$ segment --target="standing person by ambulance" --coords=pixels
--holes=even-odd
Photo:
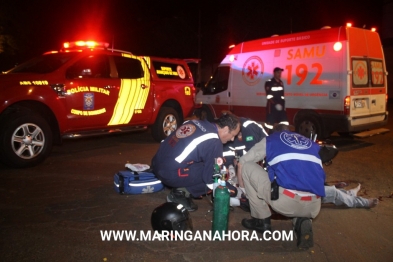
[[[181,204],[189,211],[193,211],[197,210],[197,205],[193,202],[192,197],[198,197],[206,193],[206,185],[211,182],[213,174],[215,159],[223,157],[223,144],[233,140],[240,130],[240,122],[237,116],[228,113],[224,114],[213,123],[201,120],[191,120],[186,122],[162,142],[152,161],[152,167],[156,176],[167,186],[172,187],[172,189],[167,197],[167,202],[172,202]]]
[[[273,71],[273,78],[266,81],[265,86],[266,96],[267,98],[266,113],[267,111],[266,120],[267,123],[272,126],[277,123],[289,125],[287,118],[285,104],[284,85],[281,79],[281,74],[285,70],[276,66]]]

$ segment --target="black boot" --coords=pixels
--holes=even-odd
[[[190,194],[187,198],[186,195],[186,193],[182,190],[176,189],[178,188],[173,188],[170,193],[167,197],[167,202],[172,202],[176,203],[181,204],[190,212],[195,211],[198,209],[198,206],[193,202],[192,197]]]
[[[297,239],[297,247],[300,249],[307,249],[311,247],[313,247],[313,237],[312,224],[311,219],[307,218],[297,218],[295,225],[295,232]]]
[[[244,227],[248,229],[255,230],[260,233],[264,233],[266,231],[270,231],[271,233],[271,224],[270,217],[263,219],[252,218],[250,219],[243,219],[241,223]]]

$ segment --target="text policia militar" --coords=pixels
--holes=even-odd
[[[100,230],[101,238],[102,241],[293,241],[293,231],[277,230],[271,232],[266,230],[260,238],[256,231],[238,230],[223,232],[216,231],[215,233],[210,230],[197,231],[193,232],[189,230],[187,231],[161,231],[161,233],[157,231],[129,230]]]

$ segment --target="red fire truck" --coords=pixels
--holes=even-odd
[[[186,116],[190,114],[194,108],[195,90],[191,73],[186,62],[182,60],[142,56],[136,56],[128,52],[109,49],[107,43],[91,41],[66,42],[61,50],[48,52],[16,67],[0,75],[0,160],[9,166],[26,167],[38,164],[48,156],[53,143],[59,144],[63,138],[72,138],[123,131],[141,130],[151,126],[154,139],[160,141],[173,132]]]

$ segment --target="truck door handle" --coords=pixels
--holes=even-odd
[[[231,97],[231,92],[228,92],[228,97]]]
[[[141,84],[141,88],[144,89],[148,87],[144,84]]]
[[[376,99],[372,100],[372,104],[376,105],[376,100],[374,100]]]

